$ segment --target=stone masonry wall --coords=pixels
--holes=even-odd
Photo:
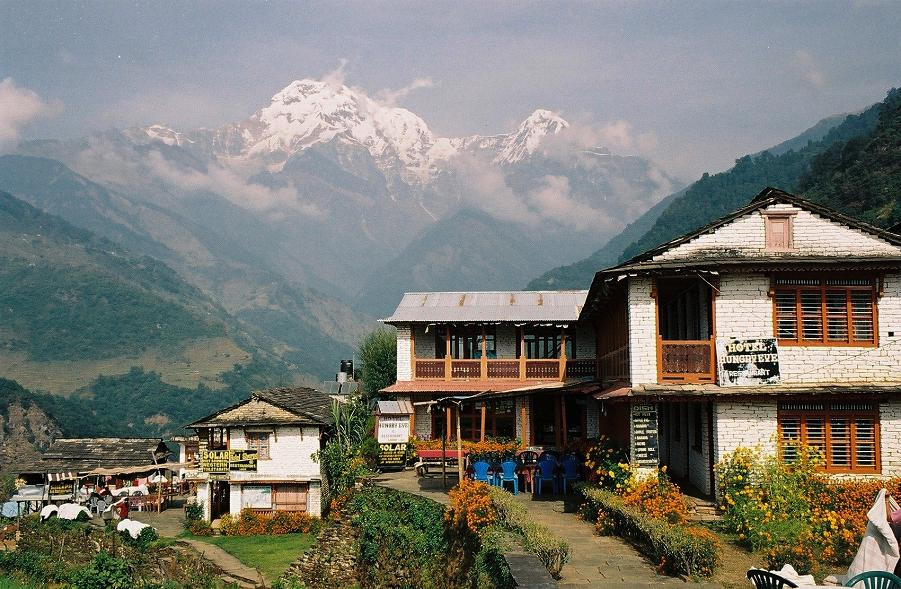
[[[629,330],[629,347],[631,380],[632,384],[652,383],[657,381],[656,329],[656,300],[651,297],[652,279],[645,277],[636,277],[629,280],[628,302],[629,306],[628,324]]]
[[[885,276],[883,296],[877,300],[879,347],[779,346],[780,370],[783,384],[803,383],[880,382],[901,380],[901,275]],[[720,291],[716,299],[716,332],[718,338],[741,338],[774,337],[773,316],[773,301],[769,294],[770,280],[765,274],[735,275],[722,275],[720,283]]]
[[[357,573],[357,556],[354,544],[358,535],[357,531],[346,521],[330,522],[321,530],[316,543],[299,557],[288,569],[283,576],[283,580],[298,580],[306,587],[313,589],[336,589],[360,585]]]
[[[408,381],[412,380],[411,350],[411,329],[409,325],[397,325],[397,381]]]

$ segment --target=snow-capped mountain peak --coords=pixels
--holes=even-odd
[[[546,136],[556,134],[568,127],[569,123],[557,113],[544,109],[537,109],[519,125],[517,131],[504,139],[501,150],[495,159],[497,163],[511,164],[520,161],[534,152]]]

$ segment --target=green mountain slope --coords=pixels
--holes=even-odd
[[[736,160],[735,166],[727,171],[713,175],[707,174],[684,190],[669,197],[650,210],[591,256],[574,264],[553,269],[529,283],[529,288],[587,288],[596,272],[640,253],[721,217],[745,204],[765,186],[775,186],[790,191],[799,191],[801,181],[808,173],[816,157],[855,138],[869,134],[877,125],[882,104],[877,104],[858,114],[824,119],[801,134],[757,155],[749,155]]]

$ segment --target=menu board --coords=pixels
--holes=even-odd
[[[758,338],[754,339],[717,339],[718,383],[721,386],[750,386],[776,384],[780,383],[780,373],[777,343],[775,338]]]
[[[407,442],[402,443],[385,443],[379,444],[380,449],[379,458],[379,466],[391,468],[404,468],[406,461]]]
[[[659,447],[658,430],[657,407],[653,404],[636,404],[631,407],[632,450],[631,455],[632,461],[641,466],[648,466],[657,467],[659,462]]]

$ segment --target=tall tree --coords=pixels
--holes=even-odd
[[[396,382],[397,378],[397,362],[396,331],[392,328],[379,327],[365,336],[360,345],[359,351],[361,362],[361,377],[366,398],[370,400],[377,398],[379,391]]]

